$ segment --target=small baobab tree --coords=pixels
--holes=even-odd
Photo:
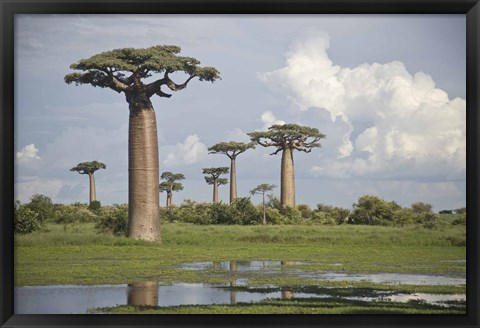
[[[272,191],[275,187],[276,189],[276,185],[265,184],[261,184],[259,185],[250,191],[250,193],[251,195],[260,194],[262,195],[263,213],[263,218],[262,222],[265,226],[267,224],[266,219],[266,213],[265,196],[266,192]]]
[[[203,168],[203,174],[206,174],[205,180],[208,184],[213,185],[213,201],[214,203],[218,202],[218,187],[219,185],[223,185],[228,183],[228,180],[225,178],[220,178],[220,175],[229,173],[229,168],[227,167],[214,167],[212,168]]]
[[[240,154],[250,149],[255,148],[256,143],[254,142],[247,143],[239,142],[221,142],[214,145],[208,148],[210,154],[224,154],[231,159],[230,174],[230,204],[237,198],[236,177],[236,157]]]
[[[170,208],[172,205],[172,197],[173,191],[179,191],[183,190],[183,185],[179,182],[176,181],[185,179],[184,175],[180,173],[176,173],[176,174],[167,171],[162,173],[161,178],[162,180],[166,180],[160,183],[159,188],[160,192],[164,192],[164,190],[167,194],[166,204],[166,208]]]
[[[159,168],[157,126],[154,109],[150,97],[156,96],[170,98],[171,94],[165,93],[161,87],[166,87],[173,91],[183,90],[192,79],[197,78],[201,81],[208,81],[213,82],[220,78],[218,70],[212,67],[199,67],[200,62],[196,58],[179,56],[180,47],[172,45],[158,45],[152,47],[139,49],[131,48],[117,49],[97,54],[87,59],[82,59],[69,67],[77,72],[66,75],[64,79],[67,84],[89,84],[95,87],[108,88],[125,95],[125,99],[129,105],[129,128],[128,151],[129,185],[128,197],[129,209],[129,221],[128,234],[130,238],[154,241],[160,241],[159,202]],[[178,73],[186,75],[184,84],[177,84],[171,79],[170,74]],[[152,77],[157,74],[162,74],[158,79]]]
[[[294,124],[286,124],[284,125],[273,125],[264,132],[254,132],[248,133],[252,141],[257,143],[262,146],[267,147],[274,147],[277,149],[270,155],[275,155],[282,151],[281,170],[281,206],[295,206],[295,189],[294,168],[293,151],[296,150],[308,153],[314,148],[322,146],[317,142],[326,136],[318,131],[318,129]]]
[[[70,171],[75,171],[79,173],[80,174],[86,174],[89,176],[90,188],[90,194],[89,201],[90,205],[93,201],[96,201],[96,191],[94,175],[95,172],[100,169],[106,169],[106,165],[103,163],[96,161],[92,161],[90,162],[84,162],[80,163],[76,166],[70,169]]]

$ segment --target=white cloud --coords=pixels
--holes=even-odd
[[[163,147],[160,152],[163,153],[163,151],[167,152],[166,158],[163,162],[164,166],[171,167],[177,165],[188,165],[196,163],[207,156],[208,152],[206,145],[202,143],[197,135],[193,134],[186,137],[185,141],[182,143],[178,143],[174,146],[169,146]]]
[[[450,101],[446,92],[437,88],[431,76],[422,72],[411,75],[403,63],[396,61],[383,64],[365,64],[352,68],[344,68],[333,64],[328,56],[329,36],[321,32],[308,34],[304,39],[298,40],[287,54],[285,66],[277,70],[259,75],[259,79],[290,100],[301,112],[311,108],[328,110],[332,123],[339,119],[349,126],[349,130],[342,135],[341,142],[333,142],[338,156],[321,159],[311,170],[318,175],[340,177],[366,176],[383,178],[390,177],[436,177],[441,176],[448,179],[464,179],[466,166],[466,103],[464,99],[457,98]]]
[[[40,157],[37,155],[39,150],[34,146],[36,145],[32,143],[23,147],[21,151],[16,153],[16,156],[18,163],[26,163],[30,162],[34,160],[40,160]]]
[[[23,178],[22,181],[15,183],[15,199],[20,201],[24,203],[29,201],[30,198],[35,194],[42,194],[52,198],[54,200],[56,196],[61,189],[63,185],[62,180],[53,178],[54,179],[35,177],[31,177],[27,178]]]
[[[267,130],[270,126],[275,125],[284,125],[286,122],[282,120],[278,120],[275,116],[272,111],[267,111],[263,113],[262,112],[261,119],[262,123],[264,123],[263,130]]]

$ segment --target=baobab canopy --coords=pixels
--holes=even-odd
[[[285,124],[283,125],[273,125],[268,128],[268,131],[262,132],[254,132],[248,133],[252,140],[265,147],[276,147],[277,149],[271,154],[276,154],[286,148],[293,149],[305,152],[311,152],[312,148],[322,146],[317,142],[326,136],[318,131],[320,130],[315,128],[293,124]]]
[[[85,73],[75,72],[65,76],[65,83],[88,84],[104,88],[110,88],[118,92],[125,92],[136,91],[141,85],[149,97],[156,94],[162,97],[171,97],[160,89],[164,84],[174,92],[185,88],[190,80],[197,76],[200,81],[214,81],[220,78],[218,70],[212,67],[197,67],[201,63],[197,59],[190,57],[177,56],[181,49],[177,46],[167,45],[158,45],[152,47],[139,49],[129,48],[117,49],[100,53],[71,65],[71,69],[85,71]],[[190,77],[182,84],[176,84],[167,75],[174,72],[183,72]],[[162,78],[145,85],[140,83],[140,79],[151,77],[153,73],[165,74]]]
[[[318,131],[318,129],[310,127],[303,126],[296,124],[286,124],[282,125],[273,125],[264,132],[254,132],[248,133],[252,141],[257,143],[265,147],[274,147],[277,149],[270,155],[275,155],[282,151],[281,170],[281,194],[280,198],[282,206],[295,206],[295,185],[294,170],[293,151],[296,150],[308,153],[314,148],[322,146],[317,142],[326,136]]]

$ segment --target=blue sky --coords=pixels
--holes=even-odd
[[[222,80],[212,83],[192,80],[186,89],[168,98],[153,98],[158,127],[160,170],[185,174],[184,190],[174,195],[174,203],[178,204],[184,199],[211,201],[212,189],[203,179],[202,167],[230,166],[227,156],[208,154],[207,147],[221,141],[248,141],[247,132],[265,129],[272,124],[295,123],[316,127],[327,136],[321,147],[308,154],[294,153],[297,202],[314,206],[320,202],[349,208],[362,194],[374,194],[407,206],[416,201],[430,202],[436,211],[466,206],[465,46],[465,15],[269,15],[17,15],[15,26],[15,148],[16,154],[15,197],[25,203],[35,193],[45,194],[58,203],[88,202],[88,178],[68,170],[80,162],[95,160],[107,163],[107,169],[96,172],[97,198],[104,204],[128,202],[127,153],[128,106],[123,95],[108,89],[68,85],[63,80],[71,64],[100,52],[123,47],[141,48],[161,44],[173,44],[182,47],[181,55],[198,58],[204,66],[214,66],[221,72]],[[237,182],[239,196],[248,196],[248,191],[262,183],[279,184],[280,156],[270,156],[271,149],[258,147],[239,156],[237,162]],[[220,186],[220,200],[228,201],[228,186]],[[185,76],[173,75],[178,83]],[[165,195],[161,195],[161,205],[165,203]]]

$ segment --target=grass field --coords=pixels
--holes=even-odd
[[[16,286],[72,284],[76,285],[127,284],[144,280],[155,280],[167,285],[178,282],[228,284],[232,276],[208,270],[191,271],[179,268],[184,263],[219,261],[303,261],[301,268],[310,272],[385,273],[415,273],[432,274],[465,272],[465,226],[444,225],[437,229],[426,229],[418,226],[398,227],[363,226],[343,225],[337,226],[315,225],[255,226],[202,226],[176,223],[162,225],[162,244],[157,244],[97,234],[92,223],[67,227],[66,231],[62,225],[48,225],[41,231],[26,235],[17,235],[15,242],[15,282]],[[163,308],[121,306],[114,309],[102,309],[101,312],[192,313],[289,313],[397,313],[462,313],[462,309],[455,306],[448,309],[427,304],[399,303],[389,302],[389,307],[380,302],[340,301],[336,299],[296,299],[289,300],[268,300],[254,304],[191,306]],[[416,293],[465,294],[465,286],[436,285],[381,284],[363,281],[323,281],[300,276],[267,276],[252,272],[247,275],[248,281],[246,288],[302,288],[337,288],[339,292],[346,290],[377,290]]]

